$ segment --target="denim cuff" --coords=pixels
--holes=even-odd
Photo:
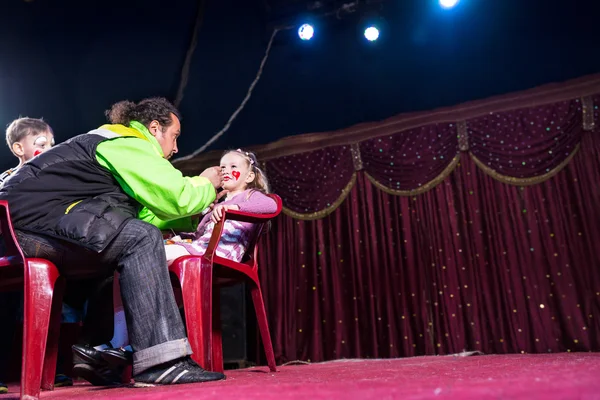
[[[166,342],[149,348],[134,352],[133,357],[133,376],[137,375],[154,366],[191,355],[193,353],[187,338],[183,338]]]

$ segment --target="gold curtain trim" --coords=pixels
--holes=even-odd
[[[460,159],[460,154],[457,154],[444,170],[436,177],[430,181],[416,189],[410,190],[399,190],[390,188],[386,186],[379,182],[365,171],[365,174],[369,181],[379,189],[389,194],[403,196],[409,196],[421,194],[426,192],[432,189],[439,184],[449,176],[453,171],[459,163]]]
[[[282,210],[285,214],[293,218],[303,220],[314,220],[323,218],[327,216],[337,209],[346,198],[354,186],[356,182],[356,172],[354,172],[349,182],[342,190],[340,197],[330,206],[322,210],[310,213],[305,214],[303,213],[299,213],[289,209],[284,206]]]
[[[362,157],[361,156],[360,149],[360,145],[359,143],[355,143],[351,145],[351,154],[353,161],[355,171],[358,171],[363,169]]]
[[[555,168],[544,174],[539,176],[528,178],[520,178],[503,175],[486,165],[471,152],[468,153],[472,159],[480,169],[493,178],[503,183],[518,186],[531,186],[545,181],[549,179],[566,167],[580,148],[580,144],[577,144],[575,148],[569,156]]]
[[[594,130],[595,126],[594,115],[594,107],[593,100],[591,96],[586,96],[581,99],[582,106],[582,110],[583,128],[586,131],[590,131]]]
[[[546,181],[558,173],[568,165],[580,148],[580,144],[577,144],[575,148],[567,158],[556,167],[550,171],[540,176],[529,178],[519,178],[502,175],[486,165],[471,152],[469,152],[470,157],[481,170],[493,178],[503,183],[519,186],[531,186]],[[398,190],[389,188],[378,181],[366,172],[364,172],[369,181],[379,189],[389,194],[403,196],[410,196],[422,194],[432,189],[446,179],[454,170],[458,165],[460,161],[460,154],[457,154],[445,169],[436,177],[419,188],[412,190]],[[346,198],[356,183],[356,171],[352,176],[348,184],[342,189],[342,193],[338,199],[330,206],[322,210],[306,214],[293,211],[283,206],[283,212],[293,218],[303,220],[314,220],[326,217],[338,208]]]
[[[469,139],[467,125],[467,121],[463,120],[462,121],[458,121],[456,125],[457,129],[457,133],[459,146],[459,150],[462,151],[468,151],[469,149]]]

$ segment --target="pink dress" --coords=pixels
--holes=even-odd
[[[220,241],[216,250],[216,255],[238,262],[242,260],[248,245],[255,231],[255,225],[251,223],[227,220],[224,225]],[[277,205],[275,201],[261,192],[249,189],[231,198],[220,203],[222,205],[239,205],[240,211],[257,214],[269,214],[277,211]],[[185,235],[193,241],[190,243],[179,243],[192,255],[203,255],[207,248],[212,235],[215,224],[210,219],[212,212],[205,215],[201,221],[195,233],[191,235]]]

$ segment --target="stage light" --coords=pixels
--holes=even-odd
[[[309,40],[313,37],[314,33],[314,29],[312,25],[305,23],[306,24],[302,24],[298,30],[298,36],[299,36],[301,40],[305,40],[305,41]]]
[[[380,33],[378,28],[374,26],[368,26],[364,31],[364,35],[367,40],[372,42],[373,41],[377,40],[379,37]]]
[[[444,8],[451,8],[455,6],[459,1],[460,0],[439,0],[440,5]]]

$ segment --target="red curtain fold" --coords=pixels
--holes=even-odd
[[[498,173],[516,178],[530,178],[548,173],[570,155],[580,140],[583,129],[582,120],[582,105],[579,99],[537,107],[517,110],[501,113],[495,113],[468,121],[468,126],[470,150],[476,157]]]
[[[440,175],[458,153],[458,142],[455,124],[437,124],[397,133],[393,135],[376,138],[365,141],[360,144],[360,152],[365,171],[378,182],[390,189],[405,191],[415,190],[430,182]]]
[[[340,145],[269,160],[266,164],[273,190],[281,196],[288,215],[300,218],[314,219],[326,215],[342,201],[351,186],[354,172],[363,169],[371,180],[383,190],[398,194],[420,193],[436,185],[448,175],[455,166],[455,159],[459,153],[459,136],[463,135],[460,148],[469,151],[483,169],[499,178],[514,183],[511,179],[530,179],[517,184],[533,184],[559,171],[578,148],[583,130],[583,106],[580,98],[557,103],[500,113],[493,113],[460,123],[466,125],[462,132],[457,123],[432,124],[418,128],[366,140],[352,146]]]
[[[285,197],[285,207],[293,212],[304,213],[309,213],[322,210],[332,206],[342,194],[342,190],[347,186],[352,177],[354,170],[350,146],[338,146],[305,153],[283,157],[267,162],[266,168],[273,191]]]
[[[482,171],[466,153],[462,153],[459,165],[443,182],[428,192],[415,196],[395,196],[376,188],[361,171],[357,172],[357,181],[344,202],[330,216],[314,221],[299,220],[283,215],[274,222],[261,250],[261,276],[276,353],[280,362],[299,359],[317,361],[347,357],[390,357],[453,353],[465,350],[480,350],[486,353],[579,351],[600,351],[600,129],[574,134],[572,138],[560,142],[561,151],[581,139],[581,149],[564,170],[543,183],[522,187],[501,183]],[[484,140],[476,135],[491,133],[488,143],[498,144],[502,133],[492,130],[492,122],[486,124],[468,122],[476,144]],[[543,173],[551,164],[545,161],[523,168],[511,168],[510,163],[502,161],[503,172],[515,176]],[[315,172],[315,181],[323,173],[330,174],[331,164],[344,180],[353,172],[350,161],[321,164]],[[546,150],[554,131],[538,130],[532,134]],[[568,121],[574,106],[570,103],[553,109]],[[395,152],[414,147],[409,137],[392,144]],[[298,210],[308,208],[309,194],[293,205]],[[337,190],[343,183],[332,179],[319,187],[326,192],[328,183]],[[307,178],[305,189],[314,197],[320,194]],[[486,158],[484,152],[477,155],[493,166],[494,156]],[[447,139],[449,152],[454,151],[455,139]],[[373,143],[361,146],[361,150],[377,148]],[[523,153],[514,153],[513,164],[520,160]],[[378,153],[365,151],[368,161]],[[518,120],[525,124],[525,116],[519,115]],[[346,176],[336,165],[347,169]],[[289,171],[298,170],[290,163]],[[339,160],[345,156],[340,149]]]

